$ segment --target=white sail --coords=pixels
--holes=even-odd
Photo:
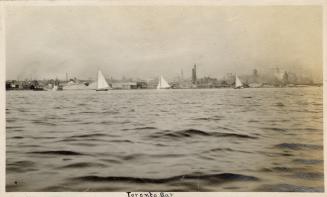
[[[159,79],[159,82],[157,86],[157,89],[165,89],[170,88],[170,86],[165,79],[161,76]]]
[[[235,79],[235,88],[239,88],[243,87],[243,84],[240,80],[236,74]]]
[[[97,90],[108,90],[109,88],[109,86],[105,78],[100,70],[98,70],[98,74],[97,85]]]

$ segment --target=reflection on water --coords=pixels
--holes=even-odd
[[[6,114],[6,191],[13,191],[280,191],[323,192],[323,138],[322,117],[323,109],[322,88],[312,87],[310,88],[290,88],[244,89],[240,90],[228,89],[193,90],[140,90],[97,92],[93,91],[64,91],[52,92],[10,91],[6,92],[7,97]]]

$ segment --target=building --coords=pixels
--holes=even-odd
[[[136,89],[137,87],[137,83],[135,82],[115,82],[117,83],[112,83],[111,85],[113,89]]]
[[[148,88],[147,83],[144,81],[140,81],[136,82],[136,88],[139,89],[144,89]]]
[[[194,64],[194,67],[192,69],[192,83],[193,85],[197,85],[197,77],[196,64]]]

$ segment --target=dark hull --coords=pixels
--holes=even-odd
[[[96,91],[108,91],[108,89],[96,89]]]

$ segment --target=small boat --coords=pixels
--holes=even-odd
[[[171,88],[171,87],[165,79],[161,76],[159,79],[159,82],[157,86],[157,89],[167,89]]]
[[[54,91],[59,91],[63,90],[63,86],[59,85],[54,85],[52,89]]]
[[[32,90],[35,91],[46,91],[44,88],[40,87],[36,87]]]
[[[244,85],[243,84],[237,75],[236,73],[235,78],[235,85],[234,89],[240,89],[244,88]]]
[[[54,82],[52,89],[54,91],[62,91],[63,90],[63,86],[61,85],[59,80],[57,78]]]
[[[101,71],[102,70],[98,70],[97,81],[97,86],[96,91],[108,91],[109,87],[109,86],[106,80]]]

